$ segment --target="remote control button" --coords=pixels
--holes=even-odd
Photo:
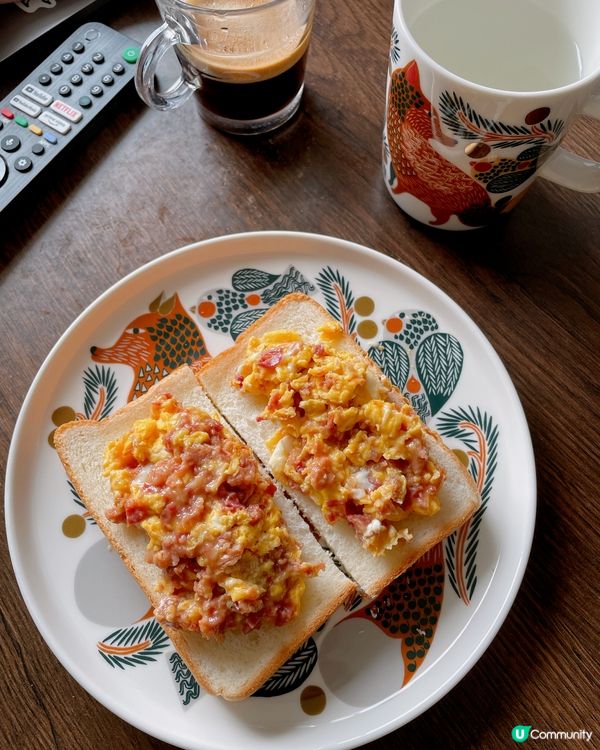
[[[3,123],[0,119],[0,129],[1,131],[3,127]]]
[[[0,154],[0,186],[2,185],[6,178],[8,174],[8,168],[5,160]]]
[[[103,95],[103,90],[101,86],[97,85],[94,85],[90,90],[90,94],[95,97],[99,97]]]
[[[76,41],[78,42],[73,43],[71,47],[71,48],[75,53],[80,54],[85,50],[85,46],[84,45],[81,41]]]
[[[81,72],[85,74],[86,75],[90,75],[92,74],[94,70],[93,66],[89,63],[84,63],[81,68]]]
[[[22,93],[26,95],[31,99],[45,106],[47,106],[54,98],[47,92],[31,84],[26,84],[22,89]]]
[[[95,52],[92,57],[92,61],[97,64],[103,64],[105,60],[104,55],[100,52]]]
[[[32,167],[32,161],[28,157],[24,156],[18,158],[14,163],[15,169],[20,172],[28,172]]]
[[[44,132],[44,137],[46,141],[52,144],[56,144],[58,141],[57,137],[52,133],[48,132]]]
[[[14,119],[14,113],[7,108],[3,108],[0,110],[0,114],[10,120]]]
[[[41,111],[41,107],[23,96],[17,94],[10,99],[10,104],[17,109],[33,117],[37,117]]]
[[[89,97],[85,96],[82,96],[78,101],[79,106],[86,109],[92,106],[92,101]]]
[[[65,97],[70,95],[72,90],[67,84],[63,85],[59,88],[58,92],[61,96]]]
[[[112,66],[112,72],[117,75],[121,75],[125,72],[125,68],[122,63],[117,63]]]
[[[128,63],[132,64],[136,62],[139,56],[139,48],[135,47],[128,47],[123,51],[122,56],[124,60]]]
[[[8,135],[10,136],[6,136],[0,140],[0,148],[5,151],[11,153],[17,151],[21,145],[21,141],[18,137],[13,135]]]
[[[65,118],[71,122],[79,122],[82,117],[82,113],[78,110],[67,104],[59,100],[55,100],[51,105],[51,109],[65,117]]]
[[[30,124],[29,126],[29,130],[38,136],[41,136],[43,133],[42,129],[38,127],[38,126],[34,124]]]
[[[27,119],[21,115],[17,115],[15,118],[14,122],[20,126],[26,128],[27,128],[29,124]]]
[[[71,129],[71,125],[66,121],[47,110],[40,115],[39,120],[50,127],[54,130],[63,135],[67,133]]]
[[[109,74],[107,74],[102,77],[101,81],[103,84],[108,86],[112,86],[114,82],[114,77]]]
[[[74,60],[74,56],[70,52],[66,52],[61,55],[61,61],[66,64],[72,64]]]
[[[32,153],[37,156],[41,155],[45,153],[45,148],[43,144],[41,143],[35,143],[32,148]]]
[[[96,39],[100,36],[100,32],[94,28],[90,28],[85,32],[84,37],[87,41],[92,41]]]
[[[63,71],[63,67],[58,63],[54,63],[50,68],[50,72],[54,75],[60,75]]]
[[[51,76],[47,74],[43,74],[38,77],[38,83],[41,85],[46,86],[50,84],[51,80]]]
[[[82,84],[83,80],[82,76],[79,74],[75,74],[70,77],[70,81],[72,85],[78,86]]]

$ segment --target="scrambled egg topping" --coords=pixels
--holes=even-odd
[[[285,330],[271,332],[249,341],[245,359],[234,382],[243,392],[267,397],[266,407],[258,419],[274,421],[278,428],[267,444],[271,454],[270,466],[275,476],[288,485],[296,486],[318,504],[329,524],[344,517],[352,526],[363,547],[375,554],[382,554],[403,539],[413,538],[402,522],[411,514],[434,515],[440,508],[438,493],[444,475],[430,458],[424,441],[423,424],[407,402],[398,404],[391,401],[383,384],[369,369],[367,360],[336,346],[343,334],[341,327],[333,322],[320,326],[320,343],[306,343],[299,334]]]
[[[222,424],[195,407],[184,408],[167,393],[152,403],[150,417],[136,421],[131,430],[108,445],[103,466],[115,498],[114,505],[106,514],[111,521],[142,527],[148,534],[147,560],[165,570],[159,589],[162,597],[155,616],[169,626],[199,632],[206,637],[219,636],[227,629],[250,631],[265,622],[283,626],[298,614],[307,575],[316,575],[323,565],[302,563],[300,547],[288,530],[273,497],[276,487],[260,474],[256,460],[249,449],[224,429]]]

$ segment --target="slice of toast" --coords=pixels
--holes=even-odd
[[[247,634],[227,632],[222,640],[209,640],[188,631],[165,628],[175,647],[199,683],[210,693],[232,700],[245,698],[257,690],[264,682],[331,614],[355,589],[355,585],[341,573],[313,536],[292,503],[278,490],[274,496],[289,530],[302,547],[302,560],[325,563],[325,569],[315,577],[307,578],[300,612],[297,618],[282,627],[264,626]],[[161,574],[160,568],[144,560],[148,538],[143,529],[110,522],[105,514],[114,501],[108,478],[102,474],[105,450],[109,442],[127,432],[136,420],[148,416],[151,404],[160,394],[169,393],[185,406],[196,406],[217,419],[213,404],[206,397],[191,368],[184,366],[155,385],[143,396],[127,405],[108,418],[100,422],[84,420],[63,425],[55,434],[56,448],[71,480],[90,513],[156,608],[160,598],[155,588]]]
[[[343,519],[331,524],[326,521],[318,505],[296,488],[285,484],[285,489],[294,500],[304,517],[308,519],[325,545],[331,549],[346,571],[366,594],[373,597],[433,546],[467,521],[480,504],[480,497],[468,472],[452,451],[446,447],[437,433],[426,428],[425,440],[432,458],[445,472],[445,479],[439,496],[441,505],[439,512],[432,516],[410,515],[405,522],[413,536],[409,542],[402,541],[383,555],[375,556],[363,548],[349,524]],[[296,331],[306,342],[315,344],[320,341],[318,327],[334,320],[323,307],[306,295],[294,293],[282,299],[238,338],[234,346],[218,355],[200,370],[198,376],[206,391],[222,414],[268,467],[271,453],[265,444],[278,427],[271,421],[256,421],[265,406],[266,398],[242,392],[232,382],[244,359],[249,338],[277,330]],[[353,352],[368,360],[369,371],[382,383],[391,401],[402,404],[406,400],[350,336],[344,335],[335,347]]]

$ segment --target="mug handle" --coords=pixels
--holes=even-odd
[[[592,193],[600,192],[600,163],[579,156],[559,147],[549,160],[539,171],[539,175],[550,181],[579,192]],[[590,97],[583,109],[582,113],[600,120],[600,95]]]
[[[155,76],[158,65],[166,51],[181,41],[177,33],[165,23],[164,23],[148,37],[141,48],[139,61],[136,72],[135,82],[137,91],[144,102],[150,107],[160,110],[172,110],[182,105],[193,93],[194,87],[186,81],[182,74],[166,92],[158,92],[155,87]]]

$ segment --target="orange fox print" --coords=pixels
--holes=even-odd
[[[149,312],[142,314],[130,322],[116,342],[107,348],[92,346],[90,351],[95,362],[113,364],[127,364],[134,370],[134,380],[128,397],[130,401],[145,393],[152,384],[161,379],[182,364],[201,361],[210,358],[202,334],[183,306],[177,293],[162,302],[162,294],[149,305]]]
[[[397,182],[392,189],[395,194],[409,193],[428,205],[434,217],[433,226],[445,224],[453,214],[466,226],[477,226],[490,220],[489,214],[494,211],[488,193],[477,181],[441,156],[429,142],[433,137],[432,118],[436,116],[429,101],[422,93],[417,63],[413,60],[404,67],[394,70],[391,77],[387,118],[387,131],[391,159]]]

